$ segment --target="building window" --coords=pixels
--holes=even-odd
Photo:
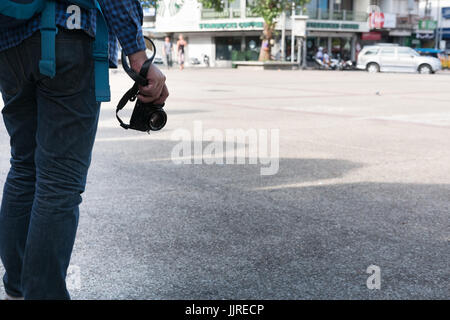
[[[333,3],[333,10],[336,11],[340,11],[345,10],[349,11],[353,10],[353,0],[334,0]]]
[[[232,53],[235,49],[235,51],[240,51],[241,47],[241,37],[216,37],[215,39],[216,53],[216,60],[232,60]]]
[[[224,9],[232,8],[233,9],[238,9],[239,11],[240,7],[240,0],[235,0],[233,1],[224,1]]]

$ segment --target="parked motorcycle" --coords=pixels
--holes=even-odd
[[[330,59],[330,64],[328,64],[324,63],[321,59],[314,59],[315,63],[316,69],[323,70],[341,70],[339,71],[346,70],[352,70],[354,69],[354,65],[352,61],[350,60],[345,61],[345,60],[339,58],[337,59],[334,58]]]
[[[194,57],[195,58],[191,58],[190,60],[190,64],[193,65],[198,65],[200,64],[200,60],[199,59]]]
[[[315,58],[314,60],[316,69],[323,70],[328,70],[330,69],[329,65],[324,63],[321,59]]]
[[[347,60],[340,59],[338,65],[338,70],[353,70],[354,68],[354,63],[350,60],[345,61]]]

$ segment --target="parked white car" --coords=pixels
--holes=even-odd
[[[366,70],[371,73],[380,72],[417,72],[425,74],[430,74],[442,69],[442,65],[439,59],[432,57],[422,56],[413,49],[409,47],[390,45],[376,45],[374,46],[365,46],[358,55],[357,68],[362,70]]]

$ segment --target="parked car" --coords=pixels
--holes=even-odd
[[[157,54],[156,54],[154,59],[153,62],[155,64],[162,64],[160,65],[164,64],[164,62],[162,58],[162,57]]]
[[[443,68],[450,68],[450,59],[448,54],[443,50],[436,49],[432,48],[415,48],[416,51],[422,56],[429,56],[437,58],[441,61],[442,67]]]
[[[425,74],[430,74],[442,69],[442,65],[440,60],[434,57],[428,56],[422,56],[415,50],[409,47],[390,45],[377,45],[373,46],[367,46],[362,49],[358,56],[357,67],[359,69],[366,70],[369,72],[417,72]]]

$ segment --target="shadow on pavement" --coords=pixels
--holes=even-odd
[[[83,290],[73,292],[73,298],[139,299],[345,299],[448,298],[448,222],[450,185],[379,183],[351,183],[314,185],[264,190],[257,187],[339,178],[354,169],[361,168],[362,164],[336,159],[281,159],[279,176],[260,177],[258,165],[226,165],[222,166],[192,165],[177,166],[168,161],[133,163],[134,159],[142,159],[142,153],[156,154],[171,147],[172,142],[154,141],[147,147],[123,146],[121,154],[104,144],[97,147],[98,161],[94,161],[84,202],[78,240],[72,263],[80,266],[83,277]],[[381,266],[382,290],[368,290],[366,268],[372,264]]]

